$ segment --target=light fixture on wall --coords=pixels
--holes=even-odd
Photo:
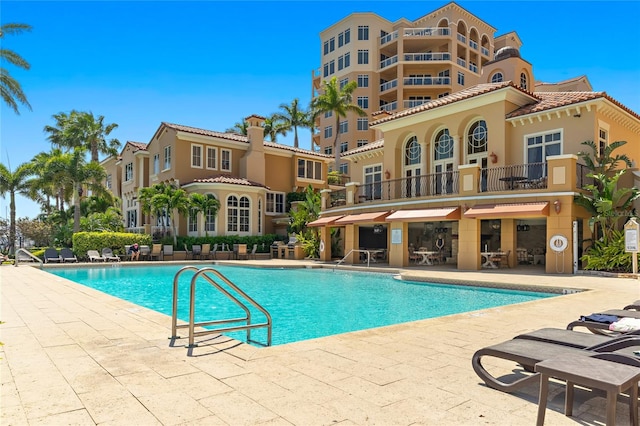
[[[499,230],[501,228],[501,224],[500,220],[493,220],[490,225],[493,230]]]
[[[376,234],[378,234],[383,233],[384,229],[383,225],[374,225],[373,229],[373,233]]]
[[[389,170],[387,170],[389,169],[385,170],[384,175],[385,173],[385,179],[388,179],[386,180],[390,179],[391,174]]]
[[[491,154],[489,154],[490,159],[493,164],[497,163],[498,159],[497,153],[496,155],[495,152],[491,152]]]
[[[555,212],[558,214],[561,212],[561,204],[560,200],[555,200],[554,203],[553,202]]]

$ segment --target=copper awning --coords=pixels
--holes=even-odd
[[[532,203],[497,204],[483,205],[477,205],[471,208],[464,213],[464,216],[470,218],[490,219],[507,218],[521,218],[547,216],[549,215],[549,202],[536,202]]]
[[[345,216],[335,221],[335,225],[344,225],[357,223],[372,222],[384,222],[386,217],[389,215],[390,211],[385,211],[383,212],[379,212],[365,213]]]
[[[438,208],[415,210],[403,210],[397,211],[386,217],[386,222],[420,222],[446,220],[459,220],[461,217],[461,211],[460,207],[447,207],[445,208]]]
[[[329,216],[320,218],[312,222],[306,224],[307,227],[321,227],[326,226],[332,224],[337,220],[343,217],[342,215],[338,216]]]

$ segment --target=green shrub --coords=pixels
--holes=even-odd
[[[275,241],[288,241],[288,237],[272,234],[261,236],[211,236],[207,237],[203,236],[198,237],[184,236],[177,236],[178,245],[173,249],[179,251],[184,250],[185,243],[190,251],[194,244],[200,245],[210,243],[212,248],[217,243],[220,248],[223,243],[230,246],[234,244],[246,244],[249,250],[257,243],[257,253],[269,253],[271,244]],[[163,244],[173,245],[173,237],[167,237],[160,241]]]
[[[596,240],[592,246],[588,248],[586,252],[580,259],[586,262],[584,269],[591,270],[617,272],[631,272],[632,268],[632,254],[625,251],[624,233],[615,229],[611,234],[611,239],[608,243],[602,240]]]

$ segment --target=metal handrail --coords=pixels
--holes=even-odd
[[[177,331],[178,328],[189,328],[189,343],[186,347],[191,348],[197,346],[194,341],[196,336],[200,336],[209,334],[243,330],[247,330],[247,342],[251,341],[251,330],[255,328],[267,327],[267,346],[271,346],[272,334],[272,318],[268,311],[254,300],[227,278],[223,274],[211,267],[207,267],[200,269],[193,266],[186,266],[179,270],[174,277],[173,290],[172,331],[172,339],[179,338]],[[195,294],[197,278],[201,276],[206,280],[228,299],[233,302],[245,312],[245,317],[208,321],[195,323]],[[177,325],[178,295],[178,279],[181,273],[189,270],[197,270],[191,280],[190,287],[190,303],[189,324]],[[245,303],[212,278],[208,273],[214,274],[243,299],[266,316],[266,323],[251,324],[251,312]],[[244,325],[230,326],[195,332],[195,326],[205,326],[217,324],[230,324],[239,322],[247,322]]]
[[[367,255],[367,267],[370,267],[371,254],[371,250],[357,249],[351,249],[345,256],[336,263],[336,266],[338,266],[346,260],[353,252],[362,253],[366,253]],[[374,250],[376,251],[380,250],[378,249],[379,250]]]
[[[23,248],[19,248],[15,253],[14,266],[18,268],[19,258],[18,254],[20,253],[24,253],[36,261],[40,263],[40,268],[42,268],[43,262],[40,258],[34,255],[29,251]]]

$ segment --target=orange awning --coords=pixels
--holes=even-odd
[[[485,219],[494,218],[521,218],[545,216],[549,216],[549,202],[535,202],[533,203],[496,204],[486,205],[477,205],[471,208],[464,213],[464,217]]]
[[[460,207],[447,207],[445,208],[437,208],[417,210],[403,210],[397,211],[386,217],[386,222],[420,222],[446,220],[457,220],[461,218],[461,211]]]
[[[321,227],[329,225],[333,223],[337,220],[343,217],[342,215],[338,216],[329,216],[321,218],[307,224],[306,226],[309,227]]]
[[[345,216],[335,221],[335,225],[344,225],[357,223],[372,222],[384,222],[386,217],[390,214],[389,210],[384,212],[379,212],[365,213]]]

